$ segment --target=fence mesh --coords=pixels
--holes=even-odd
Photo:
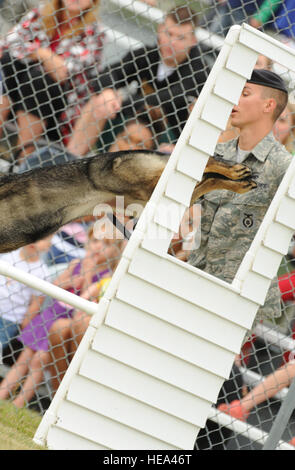
[[[41,4],[36,1],[1,0],[0,23],[1,40],[0,169],[2,173],[21,173],[32,168],[57,164],[99,152],[133,149],[154,149],[170,154],[216,58],[224,37],[231,25],[246,22],[295,48],[295,15],[292,0],[213,0],[187,1],[159,0],[52,1]],[[88,316],[13,280],[0,276],[0,341],[2,356],[0,368],[0,400],[13,400],[15,406],[32,408],[43,414],[48,407],[90,320]],[[195,449],[261,449],[252,427],[269,432],[295,372],[295,325],[294,321],[295,245],[294,239],[278,271],[282,311],[280,319],[259,324],[235,361],[231,376],[220,392],[217,407],[231,415],[233,422],[238,419],[245,422],[245,432],[240,434],[210,418],[196,440]],[[0,257],[15,266],[93,301],[99,302],[120,258],[125,242],[111,237],[99,239],[93,235],[93,226],[97,218],[90,216],[64,226],[52,237]],[[294,154],[294,124],[293,77],[285,70],[261,56],[256,66],[277,71],[288,81],[290,96],[289,106],[274,126],[275,137]],[[171,254],[185,261],[189,252],[183,245],[191,242],[200,214],[196,211],[188,214],[181,236],[176,235],[170,247]],[[295,423],[293,415],[281,439],[289,442],[295,435]],[[221,137],[224,141],[235,135],[235,129],[229,128]],[[131,232],[134,221],[125,218],[122,222]],[[168,14],[175,6],[184,7],[172,16]],[[107,230],[101,225],[100,230],[106,234]],[[86,10],[78,12],[80,4]]]

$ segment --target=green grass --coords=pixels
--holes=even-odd
[[[18,409],[11,403],[4,401],[0,401],[0,450],[44,450],[44,448],[37,445],[32,440],[36,430],[41,420],[41,416],[35,412],[24,408],[22,409]]]

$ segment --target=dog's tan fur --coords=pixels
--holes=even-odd
[[[0,252],[7,252],[33,242],[53,233],[68,222],[87,215],[92,215],[95,207],[101,203],[111,203],[117,195],[123,196],[125,206],[135,202],[140,203],[144,206],[149,199],[168,160],[168,156],[153,151],[129,151],[103,154],[56,166],[36,169],[19,175],[15,174],[3,177],[0,181]],[[221,161],[210,158],[204,173],[204,179],[197,184],[192,199],[192,203],[207,192],[217,189],[226,189],[240,193],[244,193],[257,186],[249,177],[251,173],[248,168],[240,164],[229,165]],[[211,173],[217,173],[225,178],[217,178]]]

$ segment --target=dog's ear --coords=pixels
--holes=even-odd
[[[127,152],[121,156],[116,157],[113,162],[112,168],[115,173],[118,169],[119,170],[123,163],[131,162],[132,160],[132,163],[136,164],[137,158],[133,158],[135,157],[134,151],[131,155]]]
[[[118,169],[122,162],[122,158],[121,157],[117,157],[113,162],[113,171],[116,171]]]

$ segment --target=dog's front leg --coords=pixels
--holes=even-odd
[[[209,173],[216,173],[226,177],[233,180],[238,180],[246,178],[251,175],[251,171],[246,165],[238,163],[228,163],[220,159],[210,156],[204,171],[204,174]]]
[[[253,189],[257,188],[257,184],[252,180],[247,179],[239,181],[234,181],[226,179],[220,178],[209,177],[209,178],[204,179],[199,183],[195,187],[191,200],[191,205],[195,203],[199,198],[208,193],[212,191],[219,190],[227,190],[235,192],[241,194],[248,192]]]

